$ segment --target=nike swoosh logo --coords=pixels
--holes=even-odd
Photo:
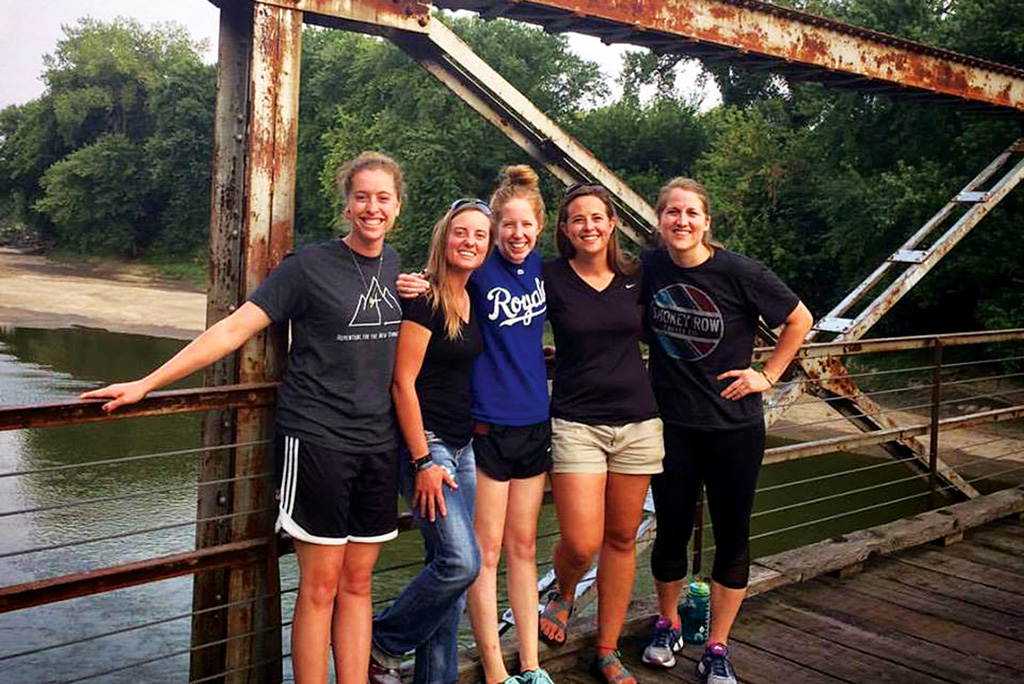
[[[630,289],[636,286],[636,283],[625,284],[625,289]]]

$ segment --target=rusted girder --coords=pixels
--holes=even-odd
[[[580,0],[437,0],[434,5],[448,9],[462,9],[536,23],[553,31],[572,31],[596,36],[607,42],[626,42],[655,49],[701,57],[723,55],[739,64],[750,56],[774,61],[782,72],[793,67],[812,67],[800,73],[825,82],[844,81],[845,87],[862,88],[890,85],[912,92],[922,92],[1024,112],[1024,70],[917,43],[837,21],[756,0]],[[848,84],[850,75],[867,80]]]
[[[26,406],[0,407],[0,431],[106,421],[120,419],[245,407],[268,407],[274,405],[277,383],[254,383],[254,384],[155,392],[135,404],[122,407],[111,413],[103,411],[101,407],[107,400],[74,401]]]
[[[334,25],[332,19],[358,23],[364,26],[358,27],[337,26],[341,28],[351,28],[364,31],[371,27],[376,27],[418,32],[425,32],[430,22],[430,4],[413,0],[255,0],[260,4],[301,11],[307,23]]]
[[[77,573],[16,585],[0,587],[0,614],[13,611],[163,580],[184,575],[194,574],[222,567],[251,565],[262,561],[271,547],[270,540],[257,538],[204,549],[148,559],[81,573]]]
[[[860,354],[929,349],[941,344],[944,348],[963,345],[984,344],[993,344],[1024,341],[1024,328],[1002,330],[967,332],[885,338],[876,338],[868,340],[839,341],[804,344],[796,353],[795,360],[827,357],[842,357]],[[774,347],[759,347],[754,350],[753,359],[754,363],[766,361],[774,351]]]

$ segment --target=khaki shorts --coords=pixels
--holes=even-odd
[[[551,445],[553,464],[551,473],[602,473],[606,472],[635,475],[652,475],[663,472],[664,445],[662,420],[658,418],[617,426],[584,424],[552,417],[552,436]]]

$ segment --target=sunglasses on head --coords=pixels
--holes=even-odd
[[[564,193],[565,198],[582,190],[598,190],[607,192],[607,189],[602,184],[595,182],[584,182],[580,183],[577,183],[567,187]]]
[[[490,205],[483,200],[476,198],[461,198],[456,200],[450,205],[449,212],[452,213],[465,209],[474,209],[479,211],[487,216],[491,216],[492,212]]]

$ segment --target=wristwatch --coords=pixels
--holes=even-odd
[[[433,466],[434,464],[431,454],[427,452],[427,454],[412,461],[414,469],[417,472],[425,470]]]

